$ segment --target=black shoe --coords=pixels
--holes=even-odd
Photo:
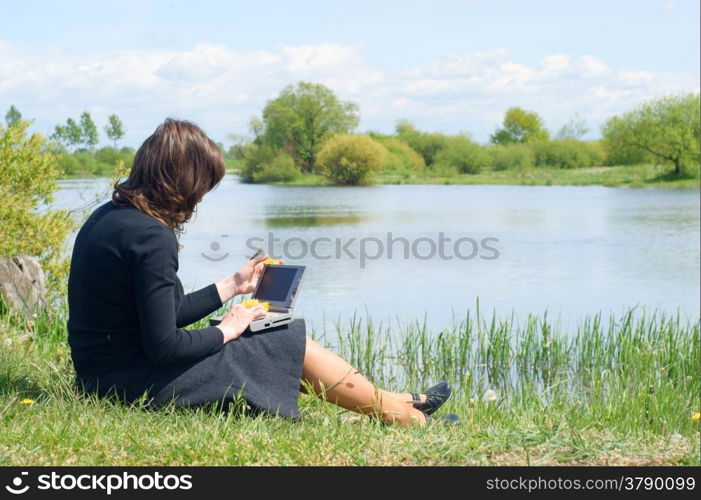
[[[438,417],[434,417],[426,415],[427,422],[438,422],[442,423],[446,425],[456,425],[460,423],[460,419],[457,415],[453,413],[442,415]]]
[[[421,401],[418,393],[411,393],[413,400],[413,407],[421,411],[426,415],[431,415],[450,397],[451,393],[450,385],[446,382],[442,381],[422,393],[426,395],[426,401]]]

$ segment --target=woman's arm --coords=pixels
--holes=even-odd
[[[253,291],[263,269],[263,262],[269,257],[265,255],[245,263],[236,273],[226,277],[199,290],[184,294],[180,280],[176,277],[176,284],[183,296],[178,309],[176,319],[176,327],[181,328],[191,324],[205,317],[218,309],[229,300],[237,295],[248,293]]]
[[[235,279],[233,274],[216,281],[215,285],[218,295],[222,304],[227,302],[227,301],[240,294],[237,287]]]
[[[248,261],[241,266],[235,273],[216,282],[216,287],[222,303],[224,303],[237,295],[250,293],[254,291],[264,268],[263,262],[270,257],[267,255],[263,255]],[[280,263],[285,263],[281,259]]]
[[[220,308],[224,304],[221,300],[217,285],[213,283],[199,290],[184,294],[179,306],[177,313],[176,325],[179,328],[189,325],[205,317]],[[182,291],[182,285],[177,277],[177,287]]]
[[[177,242],[173,233],[163,225],[153,224],[137,233],[131,242],[129,250],[134,273],[134,289],[143,348],[148,359],[156,365],[183,363],[208,356],[221,350],[224,343],[224,335],[221,329],[214,326],[198,330],[187,330],[179,329],[176,324],[177,314],[175,307],[175,291],[177,276]]]

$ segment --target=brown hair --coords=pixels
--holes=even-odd
[[[223,157],[217,145],[196,125],[190,122],[168,118],[145,140],[136,153],[129,177],[124,181],[115,183],[112,198],[113,204],[120,205],[130,203],[143,212],[155,218],[176,232],[182,232],[184,224],[189,221],[195,210],[196,204],[200,202],[204,195],[218,185],[225,173],[225,165]]]

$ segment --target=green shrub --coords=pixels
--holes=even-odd
[[[316,166],[319,172],[337,184],[344,185],[351,185],[366,184],[371,174],[380,169],[388,153],[384,147],[367,135],[358,135],[340,134],[329,139],[323,146],[318,154]]]
[[[454,167],[458,172],[474,174],[491,165],[491,158],[484,147],[483,147],[464,136],[447,137],[445,148],[438,152],[435,158],[435,165],[450,166]]]
[[[298,177],[301,173],[300,169],[296,166],[293,158],[287,153],[281,152],[276,155],[271,162],[261,166],[261,168],[253,173],[253,182],[260,183],[284,182],[293,180]]]
[[[602,166],[606,164],[606,151],[603,144],[599,141],[587,141],[582,143],[586,145],[589,157],[589,162],[590,166]]]
[[[406,121],[399,121],[396,127],[397,137],[406,143],[423,157],[426,165],[430,167],[434,163],[436,155],[447,146],[447,137],[439,133],[428,133],[419,131],[410,123]]]
[[[103,163],[113,165],[118,161],[122,159],[122,156],[119,150],[112,148],[105,147],[98,150],[94,153],[95,160],[99,163]]]
[[[431,168],[431,177],[453,177],[457,176],[459,172],[454,165],[442,164],[436,163]]]
[[[264,166],[272,163],[278,154],[278,150],[272,146],[266,144],[262,145],[253,144],[246,151],[240,174],[244,182],[256,182],[255,177],[256,173],[262,170]]]
[[[59,297],[64,290],[69,261],[64,252],[64,242],[69,232],[75,225],[67,210],[47,210],[41,206],[50,203],[58,186],[56,182],[62,171],[57,166],[56,155],[51,153],[46,139],[38,134],[26,135],[30,122],[20,120],[6,128],[0,125],[0,206],[0,256],[8,257],[26,254],[38,257],[47,277],[47,288],[51,299]]]
[[[424,158],[406,143],[399,139],[393,137],[379,136],[372,137],[382,144],[387,151],[386,157],[383,163],[383,169],[397,172],[418,171],[424,170],[426,166]]]
[[[120,161],[127,165],[132,165],[135,153],[133,149],[126,147],[118,150],[110,147],[105,147],[94,152],[84,149],[80,149],[72,153],[62,149],[58,154],[58,166],[63,175],[76,176],[80,175],[85,176],[100,176],[111,175],[115,172],[115,167]]]
[[[534,154],[532,150],[529,146],[522,144],[509,144],[505,146],[496,146],[490,150],[493,157],[493,166],[494,170],[524,170],[534,167]]]
[[[599,144],[569,139],[564,140],[544,141],[532,145],[535,156],[535,165],[540,166],[570,169],[588,167],[603,164],[604,158],[603,150]]]
[[[62,175],[73,176],[78,175],[82,169],[82,165],[80,161],[73,155],[64,151],[63,153],[58,153],[56,157],[57,167]]]

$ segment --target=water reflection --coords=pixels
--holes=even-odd
[[[330,226],[359,224],[370,219],[368,216],[350,215],[289,215],[285,216],[271,216],[259,219],[254,219],[255,222],[260,222],[268,228],[299,227],[307,227]]]

